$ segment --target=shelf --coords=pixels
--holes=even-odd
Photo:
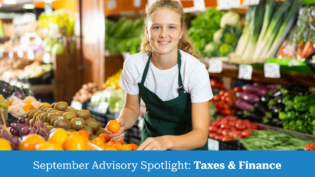
[[[310,86],[315,86],[315,74],[309,74],[289,73],[281,73],[281,78],[268,78],[264,77],[264,71],[262,70],[253,70],[252,74],[252,78],[251,81],[261,82],[272,83],[287,85],[291,85]],[[238,70],[237,66],[226,66],[224,65],[221,73],[210,73],[208,74],[212,77],[227,77],[239,80],[246,80],[244,79],[239,79],[238,76]]]
[[[30,90],[35,94],[42,94],[53,93],[54,91],[54,85],[50,84],[46,84],[48,85],[35,85],[30,87]]]

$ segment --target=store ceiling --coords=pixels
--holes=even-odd
[[[0,7],[0,12],[14,12],[23,10],[23,5],[26,4],[33,4],[33,0],[16,0],[16,4],[6,4],[0,1],[0,2],[2,5],[2,7]]]

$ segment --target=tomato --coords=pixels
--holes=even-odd
[[[244,129],[241,133],[241,136],[244,138],[248,137],[251,133],[249,129],[245,130]]]
[[[219,127],[220,127],[221,123],[222,122],[217,120],[213,122],[212,125],[212,126]]]
[[[216,101],[220,101],[221,100],[221,96],[219,95],[214,95],[213,100]]]
[[[221,135],[216,135],[215,139],[220,140],[218,141],[222,141],[223,136]]]
[[[209,136],[209,138],[214,139],[216,139],[214,138],[218,135],[215,133],[210,133]]]
[[[235,123],[237,124],[235,125],[238,130],[245,130],[247,127],[245,123],[241,120],[239,120]]]
[[[210,81],[211,87],[214,88],[222,88],[223,84],[222,82],[214,78],[211,78]]]
[[[230,128],[231,127],[235,127],[236,123],[235,121],[229,121]]]
[[[223,117],[216,117],[216,121],[220,121],[220,123],[223,119]]]
[[[222,141],[229,141],[233,140],[233,138],[229,136],[223,136]]]
[[[236,122],[238,119],[238,117],[234,116],[228,116],[229,120],[232,121]]]
[[[209,127],[209,132],[217,132],[218,128],[216,126],[212,125],[210,126]]]
[[[257,124],[253,123],[251,123],[251,127],[252,129],[257,130],[258,128]]]
[[[226,91],[225,90],[221,90],[219,93],[219,95],[223,96],[224,95]]]
[[[225,103],[225,96],[221,96],[221,102]]]
[[[227,123],[222,123],[220,127],[222,128],[220,129],[229,129],[230,127],[231,126]]]
[[[231,95],[231,93],[229,92],[225,92],[224,95],[226,97],[230,97]]]
[[[234,127],[231,127],[230,130],[232,131],[236,131],[238,130]]]
[[[211,126],[213,122],[209,122],[209,126]]]
[[[222,131],[224,131],[220,128],[215,132],[219,135],[222,135]],[[221,124],[221,126],[222,126],[222,125]]]
[[[234,131],[233,138],[237,139],[241,139],[242,138],[241,133],[242,132],[235,132]]]
[[[246,119],[243,120],[243,121],[247,128],[251,128],[251,124],[250,120]]]
[[[231,131],[227,129],[226,129],[222,131],[222,134],[225,136],[229,136],[229,134]]]
[[[223,118],[221,122],[221,124],[224,124],[225,122],[225,124],[229,122],[229,119],[227,118]]]
[[[224,115],[231,115],[232,113],[233,112],[229,109],[225,109],[221,110],[221,113]]]
[[[242,92],[243,91],[242,87],[234,87],[233,90],[235,92]]]
[[[315,143],[310,143],[308,144],[307,144],[304,150],[315,150]]]

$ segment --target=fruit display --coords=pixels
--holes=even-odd
[[[46,54],[47,53],[53,54],[55,55],[59,55],[64,53],[65,51],[65,47],[60,43],[59,43],[58,39],[45,39],[42,44],[43,48]]]
[[[229,141],[236,140],[248,137],[249,136],[253,133],[253,130],[257,130],[258,126],[254,123],[247,119],[241,120],[238,117],[234,116],[227,116],[225,117],[217,117],[215,121],[214,122],[210,122],[209,127],[209,137],[212,139],[216,139],[220,141]]]
[[[307,151],[311,150],[315,150],[315,143],[309,143],[305,146],[304,150],[308,150]]]
[[[123,108],[125,101],[125,94],[124,90],[120,89],[114,89],[110,87],[107,87],[106,89],[102,91],[98,91],[93,95],[91,99],[91,103],[96,106],[100,105],[103,102],[105,102],[109,104],[109,105],[108,109],[113,112],[116,113],[120,113],[120,112]]]
[[[99,90],[97,84],[95,83],[87,83],[89,84],[84,84],[81,89],[77,92],[73,98],[73,100],[78,101],[82,103],[90,99],[91,99],[92,95]]]
[[[121,69],[113,75],[108,78],[104,84],[103,83],[104,88],[110,87],[114,89],[121,89],[121,87],[119,85],[119,81],[122,73],[122,69]]]
[[[9,112],[13,115],[17,117],[21,117],[26,113],[32,110],[38,109],[40,106],[40,102],[36,100],[33,96],[28,96],[23,99],[23,100],[15,96],[11,96],[8,100],[10,104]]]
[[[8,109],[9,107],[9,102],[6,98],[5,100],[1,94],[0,95],[0,111],[3,111]]]
[[[0,150],[18,150],[20,145],[20,141],[18,137],[13,136],[8,129],[5,123],[5,119],[3,115],[0,111],[0,118],[1,116],[0,123]]]

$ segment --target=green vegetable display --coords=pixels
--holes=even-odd
[[[248,137],[248,138],[241,139],[239,140],[247,150],[304,150],[305,146],[310,142],[294,138],[285,133],[277,131],[271,130],[265,131],[261,130],[257,130]]]

